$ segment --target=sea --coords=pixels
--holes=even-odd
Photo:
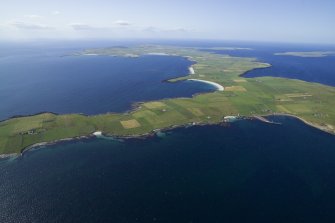
[[[254,44],[250,43],[251,44],[236,45],[242,49],[236,50],[224,50],[202,49],[205,51],[221,54],[239,57],[247,57],[254,58],[261,62],[269,63],[272,67],[255,69],[247,72],[241,76],[248,78],[268,76],[303,80],[304,81],[318,83],[331,86],[335,86],[335,54],[324,57],[304,57],[281,55],[275,55],[276,53],[295,52],[327,51],[335,51],[335,46],[312,45],[273,44],[265,43],[261,44],[261,43]]]
[[[212,222],[335,222],[335,137],[305,124],[298,119],[282,116],[269,116],[270,120],[280,124],[273,125],[255,120],[241,120],[225,125],[196,126],[163,131],[156,135],[143,139],[93,138],[67,142],[32,149],[18,156],[0,159],[0,222],[114,222],[118,223],[147,222],[181,223]],[[191,62],[179,57],[143,56],[139,58],[85,57],[64,56],[64,54],[89,47],[104,46],[111,43],[83,42],[26,45],[4,45],[0,55],[0,108],[1,120],[16,115],[31,114],[45,110],[58,113],[78,112],[86,114],[95,114],[108,111],[124,111],[130,109],[134,102],[174,97],[189,97],[193,94],[214,91],[212,87],[202,83],[182,82],[174,85],[163,81],[169,78],[186,75]],[[317,58],[273,57],[277,62],[270,62],[271,54],[266,55],[252,51],[259,60],[278,65],[266,69],[252,71],[245,76],[252,78],[252,72],[261,72],[271,69],[263,75],[284,76],[280,69],[286,70],[286,78],[298,78],[289,75],[290,69],[299,70],[299,79],[333,85],[334,77],[325,66],[333,67],[332,57]],[[279,50],[302,51],[306,47],[278,44],[271,47],[264,43],[194,42],[165,42],[161,44],[204,47],[211,46],[247,46],[275,52]],[[321,78],[308,80],[308,68],[317,69]],[[243,50],[229,52],[235,56],[242,56]],[[326,46],[313,46],[313,49],[324,49]],[[296,59],[300,61],[293,66],[290,61]],[[318,63],[320,68],[310,67],[311,60],[316,67]],[[279,73],[271,72],[275,67]],[[287,67],[281,68],[280,63]]]
[[[217,89],[211,85],[198,82],[184,81],[170,84],[166,80],[182,76],[189,75],[189,67],[194,63],[185,58],[173,56],[144,55],[138,58],[129,58],[106,56],[73,56],[74,53],[81,52],[84,48],[74,47],[67,43],[58,47],[47,45],[22,46],[22,48],[15,47],[11,48],[7,46],[2,49],[0,44],[0,96],[1,100],[0,109],[0,121],[14,116],[31,115],[42,112],[51,112],[59,114],[80,113],[87,115],[103,114],[109,112],[125,112],[132,109],[135,103],[167,98],[190,97],[195,94],[215,91]]]

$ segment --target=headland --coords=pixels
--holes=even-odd
[[[176,78],[168,81],[173,82],[192,79],[222,86],[218,91],[196,95],[191,98],[180,98],[138,103],[134,109],[125,113],[111,113],[89,116],[78,114],[59,115],[50,113],[46,113],[30,116],[13,118],[0,122],[0,154],[7,154],[20,153],[26,148],[30,148],[41,143],[51,143],[62,140],[102,134],[110,136],[131,137],[148,136],[162,129],[174,128],[179,126],[216,124],[224,121],[224,116],[239,116],[246,117],[282,114],[294,116],[313,126],[330,133],[335,134],[335,109],[335,88],[325,85],[284,78],[265,77],[255,78],[244,78],[242,74],[253,69],[270,67],[270,64],[259,62],[253,58],[234,57],[201,51],[195,48],[172,47],[166,46],[149,46],[126,48],[117,48],[91,49],[76,53],[77,56],[91,54],[117,56],[129,56],[136,57],[150,53],[155,53],[182,56],[196,63],[191,67],[195,70],[187,76]]]

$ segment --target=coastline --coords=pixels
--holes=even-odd
[[[178,125],[169,126],[164,128],[155,129],[147,133],[141,134],[125,135],[109,134],[105,134],[100,131],[96,131],[84,136],[79,136],[50,141],[51,142],[42,142],[27,146],[21,150],[21,153],[0,154],[0,159],[3,159],[17,156],[22,155],[29,150],[34,149],[39,147],[50,146],[66,142],[77,141],[85,139],[93,139],[106,137],[110,137],[116,139],[146,139],[155,136],[157,132],[173,130],[177,128],[187,128],[191,126],[203,126],[218,125],[222,125],[226,122],[223,120],[215,123],[189,123]],[[298,116],[292,114],[280,113],[272,113],[274,114],[257,115],[261,117],[278,116],[282,116],[291,117],[299,120],[308,126],[315,128],[331,135],[335,135],[335,130],[331,130],[324,126],[309,122],[302,118]],[[259,119],[254,119],[254,115],[252,116],[247,116],[241,117],[245,120],[249,119],[254,120],[263,121]],[[277,124],[279,123],[274,123],[264,122],[271,124]]]
[[[245,72],[240,74],[239,76],[238,74],[239,77],[248,78],[250,77],[245,77],[249,72],[260,69],[266,69],[272,67],[272,64],[266,63],[265,62],[262,64],[266,64],[266,67],[262,67],[254,68]],[[251,78],[255,78],[257,77],[253,77]],[[268,76],[271,77],[273,76]]]
[[[55,145],[60,143],[67,142],[75,141],[80,140],[93,138],[94,136],[91,134],[84,136],[79,136],[67,138],[55,140],[48,142],[42,142],[33,144],[26,147],[21,150],[20,154],[21,156],[26,152],[32,149],[38,148],[39,147]]]
[[[292,114],[282,113],[275,113],[271,115],[280,116],[285,116],[295,118],[301,121],[307,125],[313,127],[322,131],[330,134],[335,135],[335,129],[331,130],[331,129],[325,126],[324,126],[310,122],[298,116]],[[264,117],[267,116],[271,116],[269,115],[263,115]]]
[[[172,130],[178,128],[186,128],[192,126],[218,125],[222,124],[224,122],[219,122],[217,123],[188,123],[179,125],[175,125],[163,128],[157,129],[155,129],[147,133],[142,134],[124,135],[110,134],[106,134],[100,131],[96,131],[91,133],[87,135],[71,137],[62,139],[55,140],[48,142],[41,142],[30,145],[22,149],[20,153],[2,154],[0,154],[0,159],[3,158],[13,157],[21,155],[22,156],[26,152],[30,150],[35,149],[39,147],[49,146],[56,145],[61,143],[75,141],[79,141],[85,139],[89,139],[109,137],[117,140],[120,139],[146,139],[153,136],[157,134],[157,132],[164,131]]]
[[[151,102],[166,102],[163,100],[168,100],[173,102],[172,104],[164,105],[174,110],[174,100],[178,101],[177,107],[182,108],[191,115],[193,119],[175,120],[163,114],[167,114],[165,108],[146,108],[146,103],[150,103],[151,101],[134,102],[130,109],[123,113],[108,112],[104,114],[91,115],[79,114],[92,119],[87,122],[92,125],[96,125],[99,120],[94,116],[115,114],[121,116],[114,120],[118,122],[121,120],[130,120],[137,119],[136,115],[140,114],[141,111],[146,112],[152,109],[157,110],[159,114],[155,114],[166,119],[164,119],[167,124],[161,125],[156,125],[156,127],[145,126],[145,123],[140,123],[144,126],[138,132],[137,130],[121,131],[117,130],[109,131],[108,135],[104,135],[122,139],[131,138],[143,138],[148,137],[157,133],[157,131],[161,131],[194,125],[209,125],[222,123],[222,119],[223,115],[231,115],[239,113],[239,110],[225,110],[219,113],[218,111],[224,107],[230,105],[219,99],[221,97],[225,97],[225,94],[211,94],[205,93],[199,93],[192,96],[190,101],[189,98],[169,98],[156,100]],[[12,150],[8,149],[8,157],[10,152],[13,154],[20,154],[21,149],[21,155],[24,151],[41,146],[51,145],[66,141],[77,140],[94,137],[93,133],[99,131],[99,129],[103,129],[99,124],[91,130],[96,130],[91,132],[86,131],[81,133],[74,131],[74,134],[68,134],[68,138],[62,139],[59,137],[55,137],[53,141],[48,142],[44,142],[42,137],[39,143],[37,140],[31,141],[30,145],[25,147],[21,146],[13,153],[14,149]],[[276,115],[285,116],[290,116],[298,119],[308,125],[328,133],[335,135],[334,127],[334,122],[330,122],[329,124],[325,124],[321,121],[317,124],[305,120],[297,115],[292,115],[300,113],[286,114],[279,113],[282,111],[265,114],[259,110],[259,112],[253,113],[253,115],[264,116]],[[165,81],[173,83],[173,82],[186,80],[197,81],[210,84],[216,87],[219,87],[217,83],[205,80],[197,79],[186,79],[190,78],[192,74],[196,74],[192,65],[189,69],[189,74],[181,76],[172,81],[166,80]],[[264,69],[269,67],[272,65],[263,63],[257,65],[250,62],[249,66],[252,69],[244,69],[245,72],[241,71],[230,78],[232,82],[237,76],[242,76],[254,69]],[[195,109],[206,109],[200,119],[199,117],[199,113],[194,114],[188,110],[190,104],[192,104]],[[191,60],[192,56],[186,56],[183,52],[180,56],[184,57],[193,62],[203,64],[207,64],[207,59],[203,60],[199,56],[200,60]],[[64,114],[63,116],[79,124],[83,123],[75,117],[67,117],[67,115],[77,115],[75,114]],[[247,98],[245,98],[243,93],[240,94],[242,101],[237,101],[242,104],[244,99],[246,100],[250,97],[255,95],[250,91]],[[226,69],[227,64],[218,62],[215,66],[215,71],[218,66]],[[196,71],[202,73],[205,72],[210,72],[211,70],[208,64],[205,70],[201,69]],[[242,116],[247,119],[252,117],[249,112],[242,112]],[[212,107],[208,108],[202,104],[206,105],[208,99],[212,100]],[[299,82],[297,86],[304,90],[305,82]],[[248,87],[254,87],[253,82],[242,83]],[[331,95],[335,92],[326,88],[324,92]],[[314,91],[320,92],[318,86],[310,85],[315,88]],[[24,117],[35,116],[36,114],[32,115],[25,115],[19,116],[16,118]],[[209,77],[207,78],[216,80],[219,77]],[[211,118],[215,118],[215,121],[206,121]],[[266,79],[263,83],[269,85]],[[198,95],[203,95],[199,101]],[[224,90],[224,87],[220,85],[220,89]],[[286,89],[283,89],[283,93],[287,93]],[[226,83],[224,78],[221,83]],[[55,115],[59,115],[51,112],[46,112],[47,113],[51,113]],[[2,121],[13,119],[12,117]],[[186,100],[184,105],[182,99]],[[71,135],[78,135],[72,138]],[[237,107],[231,106],[230,108],[235,108]],[[248,108],[248,111],[254,107]],[[191,122],[191,120],[196,120],[195,122]],[[61,129],[61,126],[55,126]],[[145,128],[148,128],[144,131],[141,131]],[[283,81],[290,80],[291,79],[286,79]],[[272,91],[268,94],[272,95]],[[235,100],[235,98],[231,98],[231,100]],[[234,58],[234,63],[237,58]],[[41,111],[41,114],[46,113]],[[213,58],[216,59],[222,59],[220,58]],[[230,95],[226,96],[230,98]],[[177,116],[180,113],[176,113]],[[308,116],[305,118],[309,119]],[[209,64],[213,66],[215,65]]]
[[[313,123],[306,120],[296,115],[285,113],[271,113],[273,114],[260,115],[254,116],[256,115],[250,116],[250,118],[254,118],[259,121],[271,124],[280,124],[278,123],[274,123],[270,121],[266,120],[263,120],[259,118],[257,118],[257,116],[267,118],[265,117],[274,116],[282,116],[294,118],[299,120],[305,124],[306,125],[317,129],[322,131],[323,132],[331,134],[331,135],[335,135],[335,129],[331,129],[328,127]]]
[[[17,153],[11,153],[9,154],[0,154],[0,162],[1,160],[2,159],[13,158],[19,156],[19,154]]]
[[[291,56],[295,57],[312,58],[318,58],[330,56],[334,56],[335,55],[335,51],[303,51],[299,52],[284,52],[274,53],[275,56]]]
[[[205,83],[209,84],[217,88],[218,91],[224,91],[224,87],[221,85],[217,83],[210,81],[198,79],[186,79],[189,81],[193,81]]]
[[[189,67],[189,73],[192,75],[196,74],[195,73],[194,69],[191,65],[191,67]]]

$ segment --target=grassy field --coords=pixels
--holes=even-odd
[[[217,123],[223,120],[223,116],[234,115],[250,116],[257,115],[266,115],[276,113],[283,113],[297,116],[314,125],[328,132],[335,133],[335,88],[318,84],[289,79],[268,77],[246,79],[240,76],[250,69],[266,67],[270,64],[259,63],[254,58],[240,58],[214,54],[209,53],[190,48],[144,46],[136,48],[91,49],[83,53],[122,56],[130,55],[134,56],[149,53],[165,53],[171,55],[185,56],[198,63],[193,65],[195,74],[170,80],[171,82],[180,81],[191,78],[213,81],[224,86],[226,90],[221,92],[216,92],[198,95],[192,98],[167,99],[159,101],[140,103],[138,108],[128,113],[114,114],[110,113],[92,116],[87,116],[76,114],[67,115],[41,114],[35,116],[15,118],[6,121],[0,122],[0,154],[19,153],[28,146],[41,142],[50,142],[62,139],[88,135],[96,131],[101,131],[105,134],[123,136],[143,135],[159,129],[194,123]]]

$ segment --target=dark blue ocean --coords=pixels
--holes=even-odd
[[[270,222],[274,223],[291,222],[335,222],[335,137],[308,126],[293,118],[276,117],[272,119],[283,125],[271,125],[257,121],[239,121],[228,127],[212,126],[181,128],[166,132],[164,136],[120,141],[103,139],[95,139],[66,143],[29,151],[19,158],[0,161],[0,222],[62,222],[114,222],[118,223],[141,222],[178,222]]]
[[[65,56],[82,50],[86,48],[116,46],[124,45],[129,46],[141,44],[137,42],[69,42],[59,43],[52,43],[16,44],[0,43],[0,120],[19,115],[28,115],[46,111],[62,114],[71,113],[81,113],[89,115],[111,112],[123,112],[131,109],[136,102],[178,97],[190,97],[194,94],[199,93],[213,91],[213,86],[197,82],[188,82],[168,83],[163,81],[168,79],[189,74],[188,68],[192,63],[185,58],[170,56],[143,56],[139,58],[128,58],[97,56]],[[253,70],[246,73],[245,77],[271,76],[293,78],[335,86],[335,56],[331,56],[319,58],[305,58],[289,56],[275,56],[273,53],[291,51],[328,51],[335,50],[335,46],[312,46],[296,45],[243,43],[201,42],[159,42],[156,44],[169,44],[187,46],[209,47],[222,46],[248,47],[253,50],[209,50],[212,52],[243,57],[254,57],[260,61],[272,64],[270,68]]]
[[[15,48],[10,48],[0,45],[0,96],[1,100],[0,109],[0,120],[19,115],[28,115],[46,111],[62,114],[75,113],[83,113],[89,115],[111,112],[122,112],[132,109],[133,103],[167,98],[184,97],[190,97],[197,93],[209,92],[215,90],[214,86],[198,82],[188,82],[168,83],[163,81],[176,77],[184,76],[189,73],[188,67],[193,63],[185,58],[173,56],[142,56],[138,58],[128,58],[104,56],[64,56],[82,50],[81,48],[60,47],[38,46]]]
[[[282,125],[271,125],[257,121],[245,120],[232,123],[228,126],[201,126],[175,129],[144,139],[130,139],[124,140],[95,138],[69,142],[27,151],[22,156],[0,160],[0,222],[12,223],[79,222],[110,222],[117,223],[147,222],[177,223],[238,222],[309,223],[335,222],[335,137],[306,125],[297,119],[285,117],[269,117]],[[0,120],[14,115],[31,114],[43,111],[51,111],[59,113],[79,112],[89,114],[128,110],[134,102],[173,97],[190,96],[195,93],[213,90],[208,85],[184,82],[173,84],[162,82],[166,79],[187,74],[190,62],[180,57],[146,56],[138,58],[90,57],[62,57],[69,52],[76,52],[88,47],[106,47],[111,43],[76,43],[57,43],[50,45],[36,43],[32,46],[22,45],[0,45]],[[272,71],[263,75],[281,76],[296,73],[283,71],[299,70],[299,79],[307,80],[310,72],[318,75],[311,75],[313,81],[332,85],[333,76],[330,71],[334,65],[331,58],[316,58],[274,57],[273,52],[302,51],[303,46],[244,44],[178,42],[173,45],[208,47],[223,46],[252,47],[254,51],[229,51],[230,55],[256,57],[260,60],[275,65],[271,68],[250,71],[246,76],[251,77],[252,72]]]

